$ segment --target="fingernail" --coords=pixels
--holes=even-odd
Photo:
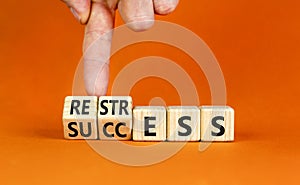
[[[71,7],[70,10],[75,18],[76,18],[79,23],[80,21],[80,17],[76,10],[75,9]]]

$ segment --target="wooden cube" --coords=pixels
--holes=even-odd
[[[234,111],[231,107],[227,106],[202,106],[200,107],[201,115],[201,141],[233,141],[234,139]]]
[[[102,96],[99,98],[98,115],[98,122],[99,134],[100,140],[130,140],[132,136],[132,98],[129,96]]]
[[[64,137],[67,139],[97,139],[98,136],[97,131],[97,96],[66,96],[64,104],[63,117]]]
[[[161,106],[136,106],[133,110],[133,140],[138,141],[162,141],[166,140],[166,111],[165,107]]]
[[[170,141],[199,141],[200,139],[200,109],[196,106],[171,106],[167,107],[167,140]]]

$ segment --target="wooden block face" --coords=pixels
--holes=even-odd
[[[200,139],[200,109],[196,106],[171,106],[167,107],[167,140],[170,141],[199,141]]]
[[[66,96],[64,104],[63,117],[64,137],[67,139],[97,139],[98,134],[97,133],[97,96]]]
[[[202,106],[200,107],[201,115],[201,141],[233,141],[234,139],[234,111],[231,107],[227,106]]]
[[[100,140],[130,140],[132,136],[132,98],[129,96],[102,96],[99,98],[98,115],[98,122],[99,134]]]
[[[138,106],[133,109],[133,140],[138,141],[162,141],[166,140],[166,111],[165,107],[161,106]]]

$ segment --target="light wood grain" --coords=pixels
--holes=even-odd
[[[201,141],[233,141],[234,139],[234,111],[231,107],[227,106],[202,106],[200,107],[201,113]]]
[[[98,122],[99,134],[100,140],[130,140],[132,137],[132,98],[129,96],[102,96],[99,98],[98,113]]]
[[[133,140],[138,141],[162,141],[166,140],[166,108],[162,106],[138,106],[133,109]],[[148,124],[148,128],[147,130],[147,126]]]
[[[98,136],[97,131],[97,101],[98,101],[96,96],[66,96],[64,104],[63,117],[64,137],[67,139],[97,139]]]
[[[200,109],[196,106],[171,106],[167,107],[167,140],[170,141],[199,141],[200,139]]]

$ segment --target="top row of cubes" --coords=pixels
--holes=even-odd
[[[173,141],[234,141],[234,112],[232,108],[228,106],[168,106],[167,108],[162,106],[136,106],[132,111],[132,98],[129,96],[102,96],[98,98],[95,96],[66,96],[65,101],[63,115],[64,135],[66,139],[90,139],[113,140],[128,140],[132,139],[136,141],[165,141],[163,140]]]

